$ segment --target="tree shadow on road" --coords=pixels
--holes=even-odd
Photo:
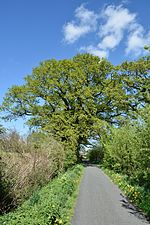
[[[142,221],[148,224],[149,224],[150,220],[150,218],[146,217],[143,212],[132,204],[122,193],[120,194],[122,198],[120,201],[122,205],[122,207],[126,208],[130,214],[134,215],[135,216]]]

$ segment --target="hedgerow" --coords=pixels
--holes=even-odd
[[[102,165],[105,169],[105,171],[112,179],[121,189],[124,193],[130,200],[132,202],[141,209],[150,217],[150,107],[148,106],[138,112],[139,114],[135,120],[124,121],[124,124],[120,127],[111,127],[109,131],[106,135],[102,137],[104,156]]]
[[[134,203],[134,205],[139,207],[149,218],[150,216],[150,190],[146,189],[143,187],[138,186],[130,182],[130,178],[128,176],[119,174],[114,172],[114,171],[104,168],[103,167],[104,172],[109,176],[114,183],[118,185],[121,190],[122,190],[125,195],[130,201],[132,203]]]
[[[80,165],[78,165],[73,168],[69,170],[64,174],[60,175],[47,185],[40,190],[35,192],[28,201],[24,202],[22,206],[14,212],[12,212],[0,217],[0,224],[5,225],[3,224],[12,225],[52,225],[56,225],[60,224],[69,225],[71,220],[72,212],[73,205],[77,194],[77,191],[83,170],[83,167]]]
[[[139,186],[149,189],[150,185],[150,107],[146,107],[140,111],[140,115],[138,115],[135,121],[131,120],[123,122],[125,123],[120,127],[111,127],[107,135],[102,138],[104,149],[104,154],[103,165],[107,168],[112,170],[117,173],[122,173],[120,174],[128,175],[128,177],[132,178],[132,182],[137,184]]]

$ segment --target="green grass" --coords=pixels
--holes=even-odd
[[[129,177],[124,175],[120,175],[120,174],[114,172],[114,171],[104,168],[102,168],[105,173],[109,176],[114,183],[118,185],[121,190],[122,190],[125,195],[130,201],[131,202],[136,206],[142,210],[149,219],[150,219],[150,190],[146,189],[144,189],[144,187],[137,186],[136,184],[131,183]]]
[[[0,217],[0,224],[3,225],[48,225],[53,224],[57,225],[59,224],[66,225],[70,225],[71,218],[73,213],[73,209],[76,199],[78,191],[79,185],[83,172],[83,166],[78,165],[73,168],[69,170],[64,174],[56,178],[46,186],[41,189],[33,194],[29,200],[25,202],[22,206],[15,211],[4,215]]]

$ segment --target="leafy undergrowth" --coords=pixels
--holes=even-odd
[[[53,225],[58,225],[60,224],[65,225],[69,225],[73,212],[73,207],[77,196],[79,184],[83,173],[83,166],[78,165],[67,171],[65,174],[63,174],[56,178],[46,186],[41,189],[33,194],[30,199],[23,203],[23,205],[14,212],[9,213],[4,215],[0,217],[0,224],[5,225],[3,224],[10,225],[48,225],[52,224]]]
[[[130,201],[131,202],[136,206],[142,210],[146,215],[149,219],[150,217],[150,190],[144,188],[130,183],[130,179],[127,176],[118,174],[111,170],[104,168],[103,167],[104,172],[110,177],[113,182],[119,186],[119,187]]]

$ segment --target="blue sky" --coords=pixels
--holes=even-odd
[[[65,58],[69,58],[80,52],[81,53],[86,51],[99,56],[108,58],[112,63],[117,64],[125,60],[131,60],[146,54],[143,50],[143,45],[150,44],[150,17],[149,13],[150,5],[150,0],[113,0],[115,1],[93,0],[86,1],[78,0],[5,0],[0,0],[0,85],[0,104],[8,88],[15,84],[19,85],[23,83],[23,77],[28,74],[31,74],[32,68],[37,66],[41,61],[52,58],[60,59]],[[20,132],[24,133],[26,129],[21,120],[5,124],[8,127],[16,127]]]

